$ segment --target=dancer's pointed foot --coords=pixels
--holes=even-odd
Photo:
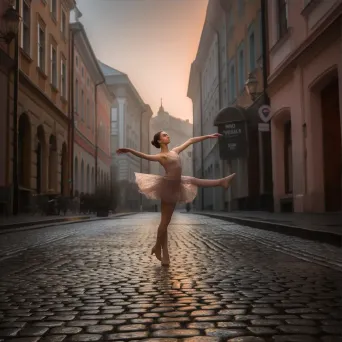
[[[229,185],[230,187],[231,182],[236,175],[236,173],[234,173],[224,178],[223,179],[222,186],[225,188],[223,189],[228,189]]]
[[[160,262],[162,258],[161,257],[161,247],[159,247],[156,245],[152,248],[151,253],[151,255],[154,255],[154,253],[156,257]]]
[[[161,265],[165,267],[169,267],[170,265],[170,259],[168,258],[163,258],[161,261]]]

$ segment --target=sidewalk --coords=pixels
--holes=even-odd
[[[41,228],[60,223],[60,224],[75,223],[79,222],[99,220],[108,219],[134,214],[135,213],[116,213],[118,214],[113,214],[106,217],[98,217],[92,214],[81,214],[77,215],[69,214],[61,216],[56,215],[56,216],[27,215],[23,215],[4,217],[0,217],[0,234],[4,232],[8,232],[14,229],[28,229]]]
[[[224,220],[251,227],[282,233],[287,235],[291,235],[303,238],[323,242],[337,246],[342,247],[342,213],[328,213],[316,214],[294,213],[277,213],[245,211],[246,212],[221,212],[199,211],[193,213],[204,215],[210,217]]]

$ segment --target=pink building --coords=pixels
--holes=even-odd
[[[317,1],[303,0],[268,0],[268,25],[269,65],[268,92],[271,100],[272,114],[271,120],[274,197],[276,211],[292,210],[296,212],[324,212],[341,210],[341,196],[342,157],[341,138],[342,76],[342,20],[342,0]]]
[[[91,194],[95,192],[96,186],[109,179],[110,171],[110,154],[109,150],[110,146],[110,110],[112,98],[105,84],[105,79],[84,29],[83,25],[79,22],[75,22],[70,25],[72,39],[71,40],[72,57],[73,63],[71,73],[71,77],[74,81],[70,96],[74,99],[73,117],[74,115],[73,150],[73,190],[74,194]]]

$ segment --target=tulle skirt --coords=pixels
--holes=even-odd
[[[197,186],[192,183],[193,177],[183,176],[179,179],[172,179],[164,176],[149,174],[135,173],[136,181],[140,193],[144,194],[147,198],[156,200],[160,200],[169,203],[188,203],[192,202],[195,198],[197,194]]]

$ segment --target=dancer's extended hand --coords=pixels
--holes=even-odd
[[[126,148],[121,148],[117,149],[116,153],[119,154],[129,153],[130,151],[130,149]]]
[[[223,136],[224,135],[217,133],[215,133],[208,136],[210,138],[218,138]]]

